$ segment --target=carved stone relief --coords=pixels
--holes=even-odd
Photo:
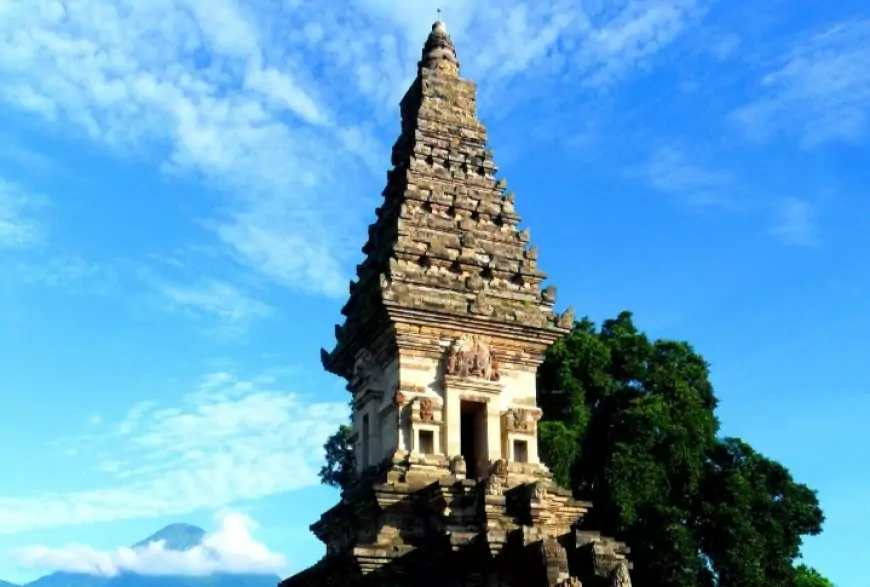
[[[465,476],[467,469],[465,459],[461,455],[457,455],[451,459],[450,464],[450,470],[452,474],[461,476]]]
[[[568,308],[565,312],[558,316],[557,321],[557,326],[561,328],[573,328],[575,321],[575,312],[573,308]]]
[[[494,475],[490,475],[486,480],[485,485],[485,494],[491,496],[502,496],[504,491],[504,485],[502,481],[499,477]]]
[[[421,421],[426,422],[430,422],[434,421],[434,405],[432,400],[428,398],[421,398],[419,405],[419,412]]]
[[[523,408],[512,408],[507,411],[507,418],[506,422],[508,431],[519,432],[532,432],[534,429],[534,419],[530,411]]]
[[[498,361],[494,357],[488,345],[477,337],[472,335],[464,335],[452,343],[448,352],[445,369],[446,375],[461,377],[475,377],[490,381],[498,381],[500,377]]]
[[[550,537],[544,539],[541,544],[541,554],[547,573],[551,585],[568,576],[568,559],[566,550],[562,546],[555,538]]]
[[[613,571],[611,577],[611,587],[630,587],[632,586],[628,565],[625,561],[621,561]]]
[[[506,459],[499,459],[494,461],[491,467],[490,473],[492,477],[493,476],[506,477],[508,474],[508,467]]]
[[[366,349],[362,349],[357,355],[353,365],[352,376],[352,385],[357,386],[370,381],[377,373],[375,359],[371,352]]]

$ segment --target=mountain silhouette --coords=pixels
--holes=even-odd
[[[133,548],[144,547],[153,542],[164,541],[164,550],[183,551],[189,550],[201,544],[205,531],[199,527],[183,523],[178,523],[169,525],[143,540],[133,545]]]
[[[0,580],[0,587],[276,587],[280,579],[276,574],[243,574],[221,573],[198,577],[184,576],[155,576],[124,573],[112,577],[66,572],[55,572],[20,586]],[[201,544],[205,531],[199,527],[183,523],[169,525],[148,537],[132,545],[133,548],[144,547],[153,542],[163,541],[165,550],[187,551]]]

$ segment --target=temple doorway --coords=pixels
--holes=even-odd
[[[467,469],[467,479],[479,479],[487,474],[488,455],[486,420],[486,404],[482,402],[470,401],[461,401],[460,405],[461,423],[461,453],[465,461]]]

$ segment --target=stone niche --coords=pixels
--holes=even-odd
[[[418,460],[427,461],[436,456],[444,454],[442,445],[443,407],[440,398],[426,395],[414,398],[408,407],[410,424],[410,453],[413,461]]]
[[[537,423],[542,414],[538,408],[523,406],[513,406],[502,413],[502,449],[506,459],[513,463],[535,465],[539,464],[537,441]]]
[[[400,432],[395,413],[388,390],[392,388],[397,375],[397,366],[395,361],[385,366],[380,363],[372,352],[363,348],[357,355],[347,389],[353,393],[352,436],[358,471],[360,472],[383,461],[390,453]]]

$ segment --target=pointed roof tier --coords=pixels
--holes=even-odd
[[[454,322],[463,327],[520,339],[531,337],[549,345],[574,324],[571,310],[560,316],[554,315],[555,287],[541,288],[546,275],[538,268],[536,247],[530,245],[530,231],[517,228],[521,220],[514,207],[514,193],[506,193],[506,180],[496,178],[497,168],[487,147],[487,132],[476,113],[476,84],[459,77],[460,65],[452,42],[442,21],[434,24],[423,49],[417,77],[401,101],[402,131],[392,150],[392,169],[388,172],[383,204],[378,208],[363,251],[367,258],[357,267],[357,279],[350,284],[350,298],[342,310],[346,324],[336,327],[337,343],[333,352],[321,351],[326,370],[350,378],[354,359],[363,346],[376,345],[376,340],[397,345],[396,324]]]

